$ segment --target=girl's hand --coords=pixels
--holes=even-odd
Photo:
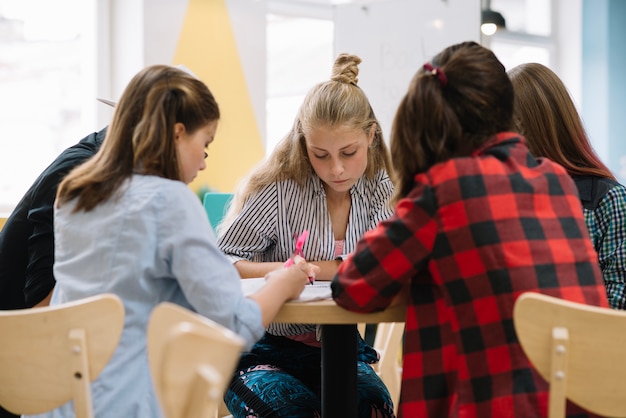
[[[282,268],[271,271],[265,275],[266,284],[262,290],[269,287],[276,289],[273,293],[273,297],[278,298],[279,306],[286,301],[292,299],[297,299],[303,290],[305,285],[310,283],[307,275],[299,266],[295,264],[288,268]]]
[[[313,264],[307,262],[303,257],[299,256],[294,256],[294,265],[308,275],[310,284],[313,284],[316,276],[320,271],[319,267]]]

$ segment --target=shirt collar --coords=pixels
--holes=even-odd
[[[104,128],[97,133],[95,138],[95,142],[98,147],[100,147],[106,136],[106,134],[108,126]]]
[[[592,200],[592,196],[593,182],[592,177],[588,176],[572,176],[573,179],[577,187],[578,192],[580,198],[582,202],[589,202]]]
[[[480,155],[485,153],[485,151],[495,146],[503,144],[507,142],[514,143],[525,143],[525,139],[517,133],[513,132],[501,132],[494,135],[485,141],[480,147],[473,151],[471,155],[474,156]]]

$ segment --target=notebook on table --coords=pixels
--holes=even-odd
[[[299,298],[291,301],[294,302],[305,302],[328,299],[332,299],[332,295],[330,285],[331,281],[318,281],[313,284],[305,285],[304,289]],[[265,278],[249,278],[247,279],[241,279],[241,284],[244,295],[248,295],[253,293],[262,287],[265,283]]]

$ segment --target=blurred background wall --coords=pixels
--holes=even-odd
[[[94,99],[98,97],[117,99],[132,76],[144,66],[152,64],[184,64],[210,87],[221,106],[223,115],[215,143],[210,146],[206,169],[191,186],[200,194],[205,190],[232,191],[241,178],[270,151],[290,127],[304,94],[316,83],[328,79],[334,58],[338,52],[357,53],[363,60],[359,84],[369,96],[387,136],[395,108],[416,69],[447,44],[474,39],[493,49],[507,68],[529,60],[547,64],[562,77],[580,108],[595,149],[623,183],[626,179],[626,153],[621,135],[624,130],[624,93],[626,54],[621,46],[626,28],[626,1],[617,0],[185,0],[0,0],[0,202],[0,218],[8,213],[38,174],[66,147],[107,124],[113,111]],[[507,25],[489,37],[480,32],[481,10],[488,8],[500,12]]]

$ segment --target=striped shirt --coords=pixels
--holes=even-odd
[[[257,262],[274,262],[287,260],[292,254],[295,245],[294,234],[298,235],[304,230],[309,230],[309,236],[303,248],[303,257],[310,261],[327,261],[345,257],[354,250],[358,240],[366,231],[374,228],[380,221],[389,217],[393,211],[389,203],[393,190],[393,185],[386,172],[381,170],[372,180],[362,176],[350,189],[351,205],[343,252],[339,257],[335,257],[335,240],[322,182],[318,176],[312,175],[302,187],[291,179],[270,184],[254,195],[248,198],[241,211],[232,223],[222,233],[218,240],[219,247],[233,263],[242,260]],[[275,335],[290,336],[315,331],[315,325],[271,324],[267,331]]]

